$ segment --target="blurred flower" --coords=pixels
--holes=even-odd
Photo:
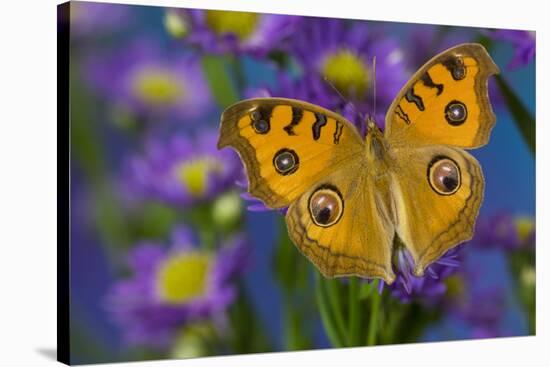
[[[182,38],[188,34],[189,30],[189,23],[186,15],[179,9],[170,9],[165,11],[164,20],[164,25],[166,29],[171,36],[175,38]]]
[[[300,30],[292,39],[292,51],[301,65],[303,74],[307,81],[306,85],[319,97],[308,102],[320,104],[327,108],[334,110],[341,110],[345,104],[333,89],[330,84],[342,94],[344,98],[355,105],[358,112],[364,114],[368,113],[372,115],[374,111],[373,98],[373,87],[376,82],[376,100],[377,108],[384,113],[387,109],[407,78],[404,67],[403,53],[396,42],[389,37],[376,37],[369,31],[369,27],[363,22],[354,22],[349,24],[341,20],[322,18],[309,18],[301,24]],[[373,64],[373,57],[376,57],[376,75],[374,75]],[[382,126],[384,121],[376,121]],[[321,103],[329,100],[331,103]]]
[[[70,5],[70,13],[71,37],[76,37],[91,36],[96,37],[99,35],[115,31],[119,31],[128,25],[128,21],[131,19],[130,14],[132,6],[120,4],[96,3],[92,2],[74,1]]]
[[[296,24],[301,18],[297,16],[293,16],[216,10],[181,9],[170,9],[165,22],[170,33],[184,39],[189,43],[197,46],[205,52],[216,54],[233,54],[248,53],[260,57],[265,56],[268,52],[282,47],[282,41],[291,36]]]
[[[535,288],[536,280],[536,272],[534,266],[526,266],[521,270],[520,277],[520,282],[524,288]]]
[[[234,191],[230,191],[219,196],[213,203],[212,212],[213,222],[217,227],[226,229],[232,227],[240,220],[242,207],[241,201],[238,194]]]
[[[161,49],[159,45],[147,39],[137,39],[130,44],[107,55],[92,55],[86,64],[85,72],[88,83],[112,105],[114,111],[127,113],[154,121],[161,119],[187,120],[204,114],[211,105],[211,97],[198,59],[192,55],[179,53],[173,54]]]
[[[535,58],[536,50],[536,36],[534,31],[508,30],[501,29],[503,30],[496,30],[489,33],[489,36],[495,40],[502,40],[511,43],[514,49],[514,56],[507,66],[511,70],[528,64]]]
[[[120,280],[113,285],[106,298],[106,306],[114,321],[122,328],[127,342],[131,344],[148,345],[155,347],[170,347],[177,333],[185,325],[207,320],[215,323],[219,320],[223,320],[225,311],[235,298],[237,292],[232,281],[243,271],[247,255],[247,245],[243,237],[237,237],[228,243],[221,244],[217,252],[207,251],[198,247],[191,233],[185,226],[175,229],[168,247],[156,242],[143,242],[134,247],[128,257],[131,274],[129,278]]]
[[[534,238],[535,234],[534,221],[532,218],[524,217],[515,217],[508,213],[502,212],[488,218],[484,217],[478,218],[476,225],[475,237],[472,241],[476,246],[485,248],[498,247],[508,250],[516,250],[521,247],[534,245]]]
[[[247,191],[248,187],[248,184],[246,180],[236,180],[236,185],[244,191],[240,195],[241,198],[244,199],[247,204],[246,209],[251,212],[257,212],[274,211],[274,210],[278,212],[282,215],[286,215],[288,207],[283,208],[279,209],[273,209],[267,206],[259,199],[253,196]]]
[[[471,338],[491,338],[507,335],[502,326],[502,322],[506,305],[504,289],[497,287],[486,289],[480,289],[470,292],[466,301],[453,305],[455,309],[455,315],[467,322],[472,327]]]
[[[171,351],[171,357],[179,359],[194,358],[208,355],[206,341],[215,338],[216,331],[209,322],[199,322],[186,326],[180,330],[175,338],[174,344]]]
[[[237,156],[232,150],[226,149],[221,151],[216,148],[217,132],[203,130],[194,138],[186,136],[173,136],[167,141],[152,138],[146,145],[146,149],[143,155],[131,157],[127,162],[123,182],[129,192],[138,198],[158,200],[173,205],[186,206],[209,199],[233,187],[234,181],[241,176],[241,163]]]
[[[442,257],[426,268],[424,276],[418,277],[413,274],[414,265],[413,258],[404,246],[397,246],[395,254],[396,264],[396,280],[389,288],[393,296],[401,300],[402,302],[407,303],[414,299],[418,299],[425,302],[434,303],[448,290],[445,281],[448,277],[456,272],[460,264],[459,257],[459,246],[448,251]]]
[[[357,108],[353,102],[345,102],[335,91],[331,89],[327,91],[326,87],[331,88],[328,82],[320,83],[317,75],[311,74],[306,75],[300,78],[294,78],[289,74],[285,72],[279,72],[277,75],[277,87],[262,87],[248,88],[244,94],[246,98],[275,97],[281,97],[302,100],[328,109],[340,114],[355,125],[361,135],[365,137],[366,131],[366,118],[365,114]],[[379,127],[383,128],[385,117],[385,111],[379,110],[374,118]]]
[[[460,44],[474,41],[478,35],[475,29],[464,27],[454,27],[414,24],[407,24],[408,29],[405,34],[406,39],[404,43],[405,47],[406,61],[411,73],[413,73],[417,70],[437,54]]]
[[[536,236],[535,223],[534,218],[527,216],[519,216],[515,218],[516,227],[519,240],[521,245],[529,246],[534,248]]]

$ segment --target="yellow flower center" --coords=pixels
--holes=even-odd
[[[133,82],[133,91],[142,101],[155,105],[168,105],[174,103],[184,95],[184,91],[181,85],[176,82],[173,74],[163,70],[155,70],[150,69],[146,70],[143,70],[136,75]]]
[[[369,85],[370,80],[369,69],[358,55],[347,49],[342,49],[327,57],[322,67],[322,73],[342,94],[348,97],[352,96],[357,97],[364,96]]]
[[[193,299],[202,295],[206,292],[208,275],[211,259],[207,254],[196,252],[189,252],[176,255],[171,257],[164,262],[157,274],[157,283],[160,297],[165,302],[171,304],[183,304]]]
[[[531,234],[535,227],[535,223],[533,219],[528,217],[518,217],[515,222],[516,222],[516,226],[518,234],[520,241],[524,242],[525,241],[527,240],[529,235]]]
[[[222,168],[220,162],[211,157],[205,157],[185,162],[178,166],[177,171],[178,178],[182,184],[193,197],[200,197],[204,195],[207,189],[207,181],[208,177],[211,172],[221,172]]]
[[[206,22],[211,29],[217,34],[222,35],[228,33],[234,34],[241,40],[247,39],[255,30],[259,20],[259,14],[247,12],[221,11],[216,10],[206,10]]]

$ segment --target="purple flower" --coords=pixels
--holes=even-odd
[[[464,319],[473,324],[479,326],[484,326],[488,327],[498,325],[504,312],[505,296],[503,289],[499,288],[491,288],[489,289],[480,289],[470,294],[468,300],[461,309],[461,314]]]
[[[292,39],[292,49],[301,67],[305,83],[315,97],[307,102],[319,104],[327,108],[341,112],[346,104],[330,85],[331,84],[350,102],[354,104],[359,113],[374,115],[373,94],[373,87],[376,82],[376,99],[377,111],[383,115],[407,79],[404,67],[403,53],[394,40],[388,37],[377,37],[364,22],[347,23],[341,20],[321,18],[309,18],[303,21],[299,30]],[[376,80],[374,80],[373,60],[376,56]],[[383,126],[383,119],[378,118],[378,123]]]
[[[302,17],[293,16],[231,11],[213,10],[203,10],[171,9],[167,15],[171,19],[172,29],[177,29],[176,35],[181,37],[187,42],[198,47],[205,52],[216,54],[237,54],[246,53],[261,57],[265,56],[269,51],[282,48],[284,40],[293,34],[296,25]]]
[[[141,155],[133,156],[127,162],[123,182],[127,190],[137,198],[157,200],[173,205],[186,206],[209,199],[233,187],[235,180],[242,175],[242,167],[240,161],[235,153],[228,149],[219,151],[216,147],[217,137],[216,131],[202,131],[192,139],[186,136],[173,136],[167,141],[152,139],[147,142],[145,152]]]
[[[535,58],[536,50],[536,37],[534,31],[508,30],[496,30],[489,33],[490,37],[496,40],[502,40],[511,43],[514,49],[514,55],[507,67],[511,70],[528,64]]]
[[[110,290],[106,298],[106,306],[113,319],[122,329],[126,340],[129,344],[146,345],[163,348],[170,347],[181,328],[187,325],[209,320],[215,323],[217,319],[223,320],[225,311],[235,299],[236,290],[232,280],[243,271],[247,255],[247,245],[243,238],[237,237],[231,241],[221,245],[216,252],[197,247],[191,232],[186,227],[179,227],[173,232],[169,247],[157,242],[143,242],[136,245],[128,255],[128,263],[131,273],[128,278],[117,281]]]
[[[490,338],[506,336],[510,333],[503,327],[503,319],[505,314],[506,304],[506,295],[504,289],[500,287],[482,288],[471,286],[469,292],[463,295],[465,298],[453,301],[453,303],[449,305],[451,314],[471,327],[471,338]],[[475,282],[475,276],[474,279],[465,279],[468,284]],[[470,278],[469,274],[464,274],[465,278]]]
[[[191,55],[180,52],[172,53],[161,49],[159,45],[147,39],[137,39],[125,47],[106,55],[95,55],[89,58],[86,64],[85,77],[89,84],[110,103],[115,111],[132,115],[156,122],[163,119],[169,119],[177,121],[185,121],[203,114],[211,105],[211,96],[198,59]]]
[[[406,60],[411,73],[413,73],[417,70],[437,54],[460,44],[474,41],[478,36],[473,28],[459,27],[444,27],[440,26],[415,24],[407,26],[404,43],[405,47]]]
[[[248,185],[246,178],[241,178],[235,182],[236,186],[240,188],[242,191],[240,195],[241,198],[244,199],[247,204],[246,209],[252,212],[257,212],[276,211],[282,215],[286,215],[288,207],[277,209],[272,209],[267,206],[260,200],[253,196],[247,191]]]
[[[70,13],[71,37],[96,36],[115,31],[119,31],[128,24],[130,17],[131,6],[119,4],[113,4],[76,1],[70,4]]]
[[[442,297],[447,290],[445,279],[455,273],[460,264],[459,257],[459,248],[456,247],[450,250],[439,259],[426,268],[425,275],[419,278],[413,274],[414,264],[412,257],[408,251],[402,246],[398,246],[394,255],[396,260],[396,280],[389,288],[393,296],[401,300],[402,302],[407,303],[414,299],[418,299],[425,302],[434,303]]]
[[[532,218],[524,217],[515,217],[507,213],[502,212],[487,218],[487,217],[478,218],[476,225],[475,238],[471,241],[477,246],[483,248],[499,247],[508,250],[513,251],[525,246],[530,246],[534,245],[534,239],[535,233],[534,222]]]

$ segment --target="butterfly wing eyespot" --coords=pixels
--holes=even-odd
[[[448,69],[452,76],[455,81],[465,79],[467,70],[464,64],[464,61],[462,57],[458,55],[451,55],[442,59],[442,64]]]
[[[282,175],[288,175],[293,173],[297,171],[299,167],[299,158],[295,151],[290,149],[283,148],[276,153],[273,159],[273,164],[277,172]]]
[[[434,191],[441,195],[451,195],[455,193],[459,190],[461,183],[461,172],[457,163],[449,157],[441,156],[435,156],[428,166],[428,182]]]
[[[340,191],[335,186],[323,184],[310,195],[308,208],[313,222],[316,226],[329,227],[337,223],[340,219],[344,211],[344,203]]]
[[[259,107],[253,110],[252,110],[250,114],[251,124],[255,132],[259,134],[267,134],[270,129],[270,122],[271,115],[270,117],[271,111],[268,109],[264,109]]]
[[[456,100],[452,100],[445,108],[445,117],[448,123],[453,126],[457,126],[461,125],[466,122],[467,116],[468,118],[467,107],[461,102]]]

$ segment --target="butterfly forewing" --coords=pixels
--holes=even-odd
[[[317,106],[296,100],[277,98],[260,98],[242,101],[228,108],[222,115],[220,137],[217,147],[231,146],[236,149],[245,164],[249,183],[249,192],[273,208],[287,207],[329,171],[348,164],[354,160],[362,159],[364,144],[354,126],[340,115]]]
[[[488,93],[488,79],[490,75],[498,73],[498,69],[483,46],[476,44],[464,44],[452,48],[438,55],[424,65],[410,80],[399,93],[387,112],[385,136],[393,146],[407,145],[412,146],[441,144],[467,148],[479,147],[487,143],[492,128],[495,122],[495,117],[490,104]]]

